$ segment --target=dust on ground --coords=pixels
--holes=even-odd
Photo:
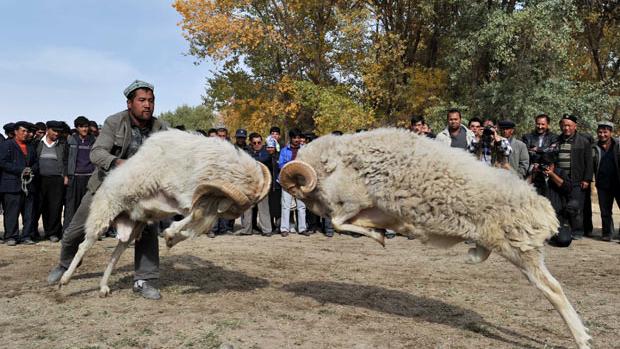
[[[219,348],[223,343],[238,348],[574,348],[573,341],[561,318],[548,301],[511,264],[495,254],[482,264],[470,265],[463,263],[469,246],[462,244],[447,250],[437,249],[400,237],[388,241],[385,249],[371,239],[337,235],[332,239],[316,234],[309,237],[297,235],[265,237],[259,236],[222,236],[212,239],[203,236],[181,243],[168,251],[161,242],[161,286],[163,297],[160,301],[143,300],[132,293],[133,248],[126,252],[111,279],[112,294],[107,298],[98,298],[99,279],[115,244],[113,238],[98,242],[88,254],[71,283],[60,290],[46,285],[45,276],[58,259],[59,245],[44,241],[34,246],[0,247],[0,332],[3,348]],[[568,249],[546,247],[546,263],[553,275],[561,282],[568,297],[591,331],[594,348],[619,348],[620,309],[617,305],[620,287],[620,244],[584,239],[573,243]]]

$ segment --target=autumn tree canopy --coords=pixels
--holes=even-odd
[[[207,81],[205,103],[219,112],[229,127],[244,126],[256,131],[265,131],[273,124],[325,133],[335,129],[346,131],[383,125],[404,125],[412,114],[425,114],[435,129],[443,127],[446,109],[455,106],[463,108],[465,117],[488,116],[513,119],[523,128],[530,128],[533,115],[544,112],[556,117],[564,113],[574,113],[585,120],[585,126],[593,125],[596,120],[607,119],[620,122],[619,92],[620,48],[620,4],[613,0],[544,0],[534,1],[496,0],[475,1],[455,0],[373,0],[357,1],[331,0],[176,0],[173,5],[182,17],[180,25],[190,46],[189,52],[199,62],[207,59],[217,61],[220,68]]]

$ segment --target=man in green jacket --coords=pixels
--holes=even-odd
[[[122,111],[107,118],[102,129],[91,150],[90,159],[97,166],[88,183],[88,189],[63,236],[59,264],[48,274],[48,283],[52,284],[57,283],[70,264],[84,238],[84,227],[87,217],[92,197],[110,170],[123,164],[129,158],[135,154],[145,139],[153,133],[167,128],[160,121],[153,117],[154,105],[154,86],[143,81],[136,80],[123,91],[127,99],[127,110]],[[159,258],[157,229],[155,225],[150,225],[145,228],[135,246],[135,256],[134,260],[135,270],[133,290],[148,299],[159,299],[161,295],[155,284],[159,278]]]

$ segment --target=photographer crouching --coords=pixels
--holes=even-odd
[[[528,177],[528,182],[532,183],[536,189],[537,193],[545,197],[550,201],[553,208],[560,223],[559,231],[548,241],[552,246],[561,247],[568,247],[572,241],[571,228],[569,224],[569,219],[579,208],[578,203],[574,200],[570,200],[572,185],[570,179],[563,170],[556,166],[557,156],[557,152],[543,152],[537,153],[533,157],[533,161],[531,173]]]

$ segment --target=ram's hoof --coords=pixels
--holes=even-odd
[[[485,248],[485,247],[478,245],[474,248],[470,248],[468,251],[468,257],[466,261],[466,263],[471,264],[476,264],[484,262],[489,256],[490,255],[490,251]]]
[[[109,287],[107,286],[101,286],[100,288],[99,295],[102,299],[103,298],[107,297],[110,293],[111,291]]]

